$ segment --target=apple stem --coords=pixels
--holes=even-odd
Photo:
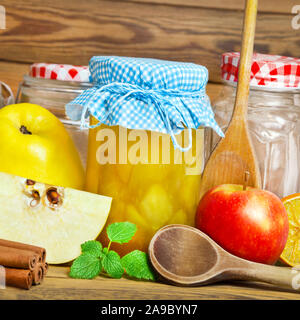
[[[245,171],[244,179],[243,190],[246,190],[248,183],[250,175],[249,171]]]
[[[21,125],[20,129],[19,129],[22,134],[26,134],[31,135],[33,134],[25,127],[27,126]]]

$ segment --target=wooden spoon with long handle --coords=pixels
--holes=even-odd
[[[258,164],[248,131],[247,116],[249,89],[255,30],[257,9],[257,0],[246,0],[241,54],[239,67],[237,91],[233,115],[226,133],[225,138],[220,141],[212,153],[207,163],[202,176],[202,181],[200,191],[201,198],[204,193],[213,187],[226,183],[237,184],[243,184],[244,180],[245,172],[249,172],[249,178],[248,185],[254,187],[261,188],[261,179]]]
[[[242,259],[231,254],[223,249],[209,237],[198,229],[184,225],[168,225],[159,230],[152,239],[149,246],[149,256],[153,267],[163,279],[173,284],[184,286],[191,286],[202,285],[227,280],[243,280],[264,282],[272,284],[278,287],[282,287],[300,291],[300,269],[284,267],[278,267],[257,263]]]

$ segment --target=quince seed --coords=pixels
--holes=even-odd
[[[47,193],[47,198],[50,203],[54,205],[56,205],[60,202],[60,198],[61,198],[56,188],[50,188],[50,190],[49,188],[47,192],[46,195]]]

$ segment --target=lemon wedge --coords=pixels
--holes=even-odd
[[[289,196],[282,199],[282,201],[287,211],[289,220],[289,232],[287,242],[285,247],[280,257],[281,260],[290,266],[300,266],[300,192]]]

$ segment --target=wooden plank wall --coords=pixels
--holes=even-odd
[[[0,80],[7,82],[14,90],[31,63],[36,62],[46,62],[78,64],[87,64],[92,55],[116,55],[150,57],[193,62],[206,65],[210,73],[210,81],[220,83],[220,59],[222,52],[239,50],[242,24],[244,0],[77,0],[0,0],[0,4],[6,8],[7,17],[6,21],[7,29],[0,31]],[[300,30],[293,30],[290,23],[293,17],[291,10],[294,5],[300,4],[299,0],[259,0],[259,9],[255,47],[258,52],[300,57]]]

